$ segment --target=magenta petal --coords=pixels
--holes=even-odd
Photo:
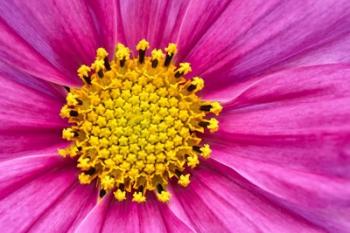
[[[349,104],[350,98],[350,88],[347,77],[350,75],[350,66],[340,65],[327,65],[329,66],[308,67],[283,71],[259,78],[250,83],[241,86],[242,88],[231,87],[231,100],[225,103],[226,112],[223,113],[220,122],[222,126],[222,132],[231,132],[237,134],[272,135],[311,135],[320,136],[332,133],[340,134],[349,132],[350,128],[350,108]],[[213,94],[217,96],[224,94],[228,89]]]
[[[99,0],[97,1],[93,0],[89,0],[85,2],[87,2],[91,11],[94,15],[96,22],[98,26],[98,30],[99,46],[101,46],[113,55],[117,42],[123,43],[126,41],[123,37],[123,29],[121,24],[120,13],[119,14],[120,9],[118,0]]]
[[[75,232],[78,233],[110,232],[123,232],[127,233],[140,232],[139,227],[139,222],[138,207],[136,203],[125,202],[119,203],[114,199],[112,195],[108,195],[108,196],[104,198],[102,202],[97,205],[86,217],[81,223]]]
[[[316,48],[304,52],[290,59],[274,68],[275,69],[282,69],[288,67],[293,67],[308,66],[325,64],[344,63],[350,63],[350,33],[347,34],[337,37],[333,40],[327,43],[322,44]]]
[[[60,199],[53,203],[50,207],[40,218],[36,219],[36,223],[31,226],[30,230],[33,232],[50,232],[54,233],[69,232],[75,232],[75,230],[85,218],[91,209],[96,206],[97,196],[97,189],[92,185],[86,186],[79,184],[77,181],[76,184],[63,194]]]
[[[132,233],[133,232],[143,232],[140,230],[141,226],[141,221],[139,213],[138,204],[129,201],[121,203],[117,202],[112,198],[105,220],[103,227],[103,232],[106,233],[115,231],[118,232]],[[147,217],[152,218],[152,215]]]
[[[235,82],[266,71],[288,60],[300,55],[341,40],[350,34],[349,20],[350,10],[350,2],[346,0],[334,1],[310,1],[299,4],[292,0],[282,1],[261,1],[255,0],[248,3],[243,3],[239,1],[233,1],[201,38],[185,59],[190,61],[193,66],[193,72],[204,77],[208,85],[216,87],[231,82]],[[333,52],[329,51],[330,60]]]
[[[215,154],[215,160],[229,167],[249,181],[267,195],[270,200],[285,207],[292,213],[299,215],[316,225],[326,229],[331,232],[347,232],[350,226],[350,215],[343,213],[348,213],[350,209],[349,205],[350,201],[350,182],[349,177],[343,178],[332,175],[319,174],[312,169],[308,170],[304,169],[292,168],[293,164],[287,167],[277,163],[270,163],[259,161],[259,158],[263,158],[267,154],[271,153],[270,149],[265,150],[261,145],[261,152],[254,154],[250,151],[249,156],[243,157],[243,154],[230,147],[219,149],[214,149],[212,154]],[[310,151],[309,155],[311,158],[314,152]]]
[[[349,212],[350,162],[350,110],[349,106],[350,88],[348,81],[350,67],[346,65],[326,65],[328,66],[308,67],[288,70],[255,79],[239,86],[231,87],[231,99],[226,98],[225,109],[220,119],[221,129],[214,137],[209,137],[212,141],[213,159],[229,167],[240,174],[268,195],[270,199],[311,222],[332,232],[344,232],[349,229],[350,215],[343,214]],[[219,96],[230,88],[212,94]]]
[[[47,153],[43,153],[38,155],[33,155],[21,158],[17,158],[5,161],[0,161],[0,169],[1,173],[0,178],[0,198],[4,198],[8,195],[10,195],[17,189],[29,182],[40,176],[45,174],[56,167],[63,167],[63,159],[58,156],[54,154]]]
[[[74,232],[77,233],[90,233],[101,232],[106,219],[106,214],[109,208],[111,197],[107,196],[108,197],[104,198],[101,202],[94,206],[90,211],[85,217],[85,218],[81,220],[79,224],[76,228]]]
[[[160,232],[166,232],[166,227],[163,221],[163,218],[160,212],[158,207],[159,203],[153,198],[149,198],[145,204],[139,204],[128,201],[123,203],[118,203],[113,199],[106,216],[106,220],[103,227],[103,232],[121,231],[126,233],[139,232]]]
[[[66,122],[59,117],[59,112],[65,98],[59,96],[52,84],[40,81],[30,76],[14,70],[6,69],[0,63],[0,79],[1,83],[0,92],[0,121],[2,122],[0,126],[0,159],[9,158],[13,157],[13,153],[28,151],[37,151],[55,145],[62,143],[61,134],[62,128],[66,126]]]
[[[161,233],[166,232],[166,225],[159,209],[159,207],[160,203],[155,198],[148,198],[147,203],[146,205],[139,205],[138,207],[140,223],[140,231],[142,232],[157,233]]]
[[[226,0],[222,1],[216,1],[205,0],[201,1],[191,1],[191,2],[186,9],[186,13],[182,20],[176,19],[181,22],[181,26],[179,32],[175,34],[176,42],[179,47],[179,52],[177,56],[177,61],[182,62],[186,57],[196,46],[199,40],[203,37],[216,21],[220,19],[230,3],[231,2]]]
[[[260,78],[244,85],[229,88],[212,94],[220,96],[225,93],[231,93],[231,99],[226,98],[225,110],[220,118],[220,131],[215,135],[215,139],[209,135],[214,140],[228,144],[230,148],[243,156],[249,156],[261,161],[272,163],[277,163],[284,167],[308,170],[322,174],[349,177],[350,159],[349,152],[350,130],[350,109],[349,105],[350,97],[350,89],[347,78],[350,71],[350,67],[338,65],[292,69]],[[259,154],[265,154],[262,158]]]
[[[209,169],[203,164],[201,168],[194,174],[189,188],[185,190],[178,190],[177,194],[191,220],[199,232],[271,232],[276,233],[283,232],[287,233],[300,232],[323,232],[320,227],[315,226],[287,209],[282,207],[266,198],[252,185],[246,180],[240,176],[222,167],[211,164],[217,169]]]
[[[49,0],[44,2],[40,2],[33,0],[27,1],[2,1],[0,4],[0,14],[1,16],[0,25],[7,30],[0,34],[1,47],[3,51],[0,55],[0,60],[5,60],[12,65],[28,72],[38,77],[58,83],[67,85],[80,83],[75,77],[78,66],[83,63],[89,63],[94,58],[98,40],[95,24],[87,6],[85,1],[81,0],[75,0],[68,3],[64,1],[55,1]]]
[[[64,74],[51,65],[44,57],[33,48],[11,28],[2,20],[0,20],[0,28],[1,32],[0,37],[0,60],[7,63],[10,66],[16,67],[18,69],[28,73],[39,78],[52,81],[56,81],[59,83],[64,83],[66,78],[65,78]]]
[[[64,164],[60,163],[56,163],[57,166],[53,168],[48,166],[46,170],[38,173],[36,179],[26,180],[25,177],[21,181],[19,178],[15,185],[1,187],[0,191],[2,195],[0,205],[0,220],[3,232],[26,232],[43,218],[45,217],[45,213],[64,197],[64,195],[72,189],[76,183],[75,169],[66,168]],[[9,165],[13,161],[0,163],[0,167],[4,170],[1,174],[2,179],[7,179],[6,170],[10,171],[17,166],[16,165]],[[31,163],[31,162],[38,163],[38,158],[34,158],[30,161],[27,159],[17,160],[17,165],[21,162]],[[24,174],[18,169],[18,165],[16,170],[13,171],[11,175],[15,172],[19,175]],[[21,165],[25,168],[31,165]]]
[[[195,231],[191,226],[184,222],[169,208],[168,204],[164,205],[164,203],[160,208],[162,217],[165,225],[166,225],[167,232],[171,232],[178,233],[176,232],[183,233],[195,233]],[[173,198],[172,200],[169,202],[172,202]],[[171,197],[174,198],[174,196]]]
[[[181,26],[182,19],[186,11],[186,8],[190,1],[156,1],[148,0],[146,1],[122,1],[120,7],[120,18],[122,22],[122,28],[119,30],[123,30],[126,42],[129,47],[134,48],[139,40],[146,38],[150,43],[152,47],[166,46],[170,42],[175,42],[175,37]]]
[[[1,130],[8,130],[12,129],[21,130],[28,129],[61,128],[65,126],[66,124],[59,115],[60,109],[64,102],[64,98],[54,96],[49,92],[55,89],[49,86],[43,87],[34,86],[36,81],[28,75],[27,80],[28,83],[23,83],[24,80],[20,80],[11,74],[0,71],[0,78],[1,84],[0,91],[0,120],[2,123],[0,127]],[[15,75],[22,75],[24,74],[18,73]]]

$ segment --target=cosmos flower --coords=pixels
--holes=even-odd
[[[350,232],[350,64],[350,4],[349,0],[297,1],[293,0],[209,1],[115,1],[107,0],[89,1],[77,0],[69,1],[5,0],[0,2],[0,193],[0,224],[2,232],[241,232]],[[183,144],[193,146],[192,157],[182,154],[179,165],[164,164],[169,173],[153,183],[133,184],[130,165],[120,165],[123,181],[117,180],[117,175],[109,173],[107,160],[113,151],[108,150],[101,154],[101,138],[84,141],[93,137],[89,130],[89,123],[84,124],[85,131],[72,127],[89,121],[100,126],[99,132],[108,124],[107,102],[102,102],[106,109],[90,108],[96,99],[97,107],[105,95],[97,85],[107,86],[114,80],[123,80],[123,85],[111,88],[125,90],[136,83],[133,74],[141,70],[151,79],[167,76],[166,92],[156,94],[166,99],[153,102],[170,108],[178,105],[172,103],[169,92],[191,104],[191,109],[183,107],[188,113],[196,112],[200,117],[190,124],[176,128],[170,113],[160,120],[177,129],[174,134],[180,135],[180,129],[185,128]],[[124,108],[113,107],[114,114],[120,110],[125,115],[135,111],[137,116],[147,116],[136,111],[135,104]],[[126,133],[130,124],[136,127],[150,124],[142,120],[119,122]],[[125,101],[135,101],[133,89],[122,96]],[[150,158],[150,153],[141,158],[120,157],[123,163],[126,159],[144,161]],[[220,125],[210,128],[209,115],[214,115]],[[120,146],[128,145],[131,153],[130,139],[124,139],[115,144]],[[84,115],[83,111],[96,111],[102,118]],[[190,125],[205,128],[204,133],[194,133],[196,127],[189,129]],[[153,140],[155,134],[149,128],[148,141]],[[213,111],[214,105],[223,107],[221,113]],[[165,154],[169,162],[173,156],[170,149]],[[104,138],[112,140],[111,132],[105,131]],[[198,144],[187,132],[203,140]],[[117,98],[112,97],[112,106],[118,105]],[[160,109],[151,118],[162,116]]]

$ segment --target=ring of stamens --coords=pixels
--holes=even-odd
[[[76,88],[70,88],[66,98],[67,103],[61,108],[61,116],[68,119],[72,126],[62,131],[63,138],[72,142],[68,147],[59,150],[59,155],[77,158],[77,166],[81,171],[79,175],[80,184],[89,184],[96,180],[99,188],[101,197],[111,191],[118,201],[126,200],[129,192],[134,202],[145,202],[147,191],[154,191],[159,201],[168,202],[170,195],[166,188],[170,179],[175,178],[180,185],[186,187],[190,182],[190,170],[196,167],[199,163],[199,157],[208,158],[211,152],[209,145],[202,144],[200,134],[207,129],[211,132],[215,132],[218,128],[218,122],[213,116],[219,114],[222,108],[218,102],[203,101],[196,95],[204,86],[203,79],[196,77],[187,80],[184,76],[190,72],[191,68],[189,63],[180,63],[178,68],[172,61],[177,49],[175,44],[170,44],[165,50],[165,54],[160,50],[155,49],[151,52],[151,56],[145,56],[149,45],[146,40],[142,40],[137,44],[138,57],[130,58],[130,50],[122,44],[118,44],[113,59],[109,61],[107,51],[102,48],[98,48],[96,59],[91,66],[82,65],[78,70],[78,75],[83,81],[82,87]]]

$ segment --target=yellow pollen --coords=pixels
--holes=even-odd
[[[162,51],[158,49],[153,49],[151,55],[152,53],[152,60],[161,60],[164,56],[163,52]]]
[[[125,191],[121,191],[119,188],[118,190],[114,192],[114,197],[120,202],[124,200],[126,200],[126,193]]]
[[[180,175],[178,182],[178,184],[179,184],[184,187],[187,187],[189,185],[190,181],[190,174],[185,174],[187,175]]]
[[[177,51],[177,47],[176,44],[172,43],[169,43],[168,47],[164,50],[170,55],[174,55]]]
[[[88,76],[90,71],[91,71],[91,68],[85,65],[82,65],[78,70],[77,72],[79,77],[82,78],[84,77],[82,76]]]
[[[96,58],[101,60],[105,59],[108,55],[108,52],[103,48],[98,48],[97,50],[97,54]]]
[[[78,70],[78,76],[83,80],[83,85],[78,88],[71,88],[66,97],[66,104],[61,108],[60,117],[67,118],[71,126],[62,130],[62,137],[72,143],[65,148],[57,150],[60,156],[76,158],[77,167],[80,171],[78,178],[81,184],[96,184],[100,191],[100,197],[108,193],[112,193],[117,201],[124,201],[130,196],[134,202],[141,203],[145,202],[149,193],[153,192],[159,201],[166,203],[171,199],[171,193],[166,189],[170,181],[175,179],[180,186],[187,187],[190,183],[190,175],[187,171],[196,168],[202,159],[207,159],[211,153],[209,144],[202,144],[202,133],[206,131],[213,132],[218,131],[218,122],[214,117],[221,113],[222,107],[219,102],[203,101],[197,94],[204,86],[204,81],[199,77],[190,78],[185,77],[191,70],[190,63],[180,63],[178,67],[171,61],[178,50],[176,45],[171,42],[165,50],[165,54],[161,49],[155,49],[151,52],[151,56],[146,56],[146,51],[149,47],[149,43],[144,39],[137,44],[136,48],[139,53],[138,57],[131,57],[130,49],[121,44],[117,44],[115,53],[112,60],[108,60],[108,52],[102,48],[98,48],[95,61],[89,66],[83,64]]]
[[[144,39],[143,39],[137,44],[136,49],[139,50],[146,50],[149,46],[149,42]]]
[[[161,193],[156,195],[158,196],[157,197],[159,201],[164,202],[164,203],[169,201],[171,196],[169,192],[165,191],[161,191]]]

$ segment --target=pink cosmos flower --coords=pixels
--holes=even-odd
[[[78,0],[70,1],[5,0],[0,2],[0,123],[0,222],[1,232],[244,232],[350,232],[350,12],[350,2],[346,0],[317,0],[186,1],[113,1],[109,0],[89,1]],[[82,85],[75,72],[80,65],[93,63],[97,47],[103,47],[112,54],[116,43],[120,42],[133,49],[141,38],[147,38],[153,48],[165,48],[169,42],[176,42],[179,49],[175,62],[191,62],[193,74],[201,76],[206,82],[201,95],[206,99],[221,101],[224,108],[218,119],[220,123],[219,133],[204,135],[212,150],[212,156],[192,171],[191,184],[185,188],[170,184],[168,190],[173,195],[169,203],[160,203],[151,194],[143,204],[126,201],[118,203],[110,194],[98,201],[98,189],[93,185],[81,185],[77,178],[76,161],[59,157],[56,150],[68,144],[60,135],[68,123],[58,115],[65,102],[66,91],[62,88]]]

